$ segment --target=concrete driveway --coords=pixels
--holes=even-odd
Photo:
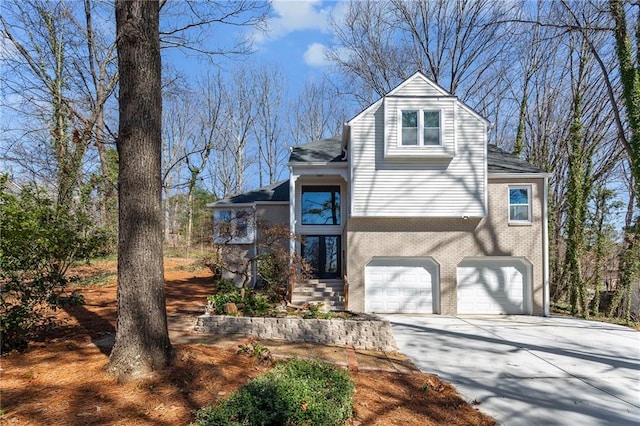
[[[466,400],[477,403],[480,410],[494,417],[503,425],[640,425],[640,333],[628,328],[604,323],[567,318],[550,318],[519,316],[460,316],[380,315],[390,321],[399,350],[409,357],[421,371],[437,375],[455,385]]]

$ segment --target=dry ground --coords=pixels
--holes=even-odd
[[[236,354],[237,347],[198,344],[176,345],[177,357],[171,368],[147,378],[120,385],[105,373],[110,348],[99,343],[113,334],[115,325],[115,262],[99,262],[87,267],[78,268],[75,272],[84,276],[100,274],[103,283],[84,287],[80,290],[86,301],[84,305],[57,312],[56,327],[47,331],[40,341],[32,343],[27,352],[6,354],[0,360],[0,409],[0,425],[185,425],[193,420],[193,413],[200,408],[220,400],[250,379],[267,371],[271,367],[248,356]],[[370,371],[351,372],[356,385],[354,401],[354,415],[349,425],[494,425],[494,421],[463,401],[452,386],[439,380],[436,376],[419,373],[408,374]],[[198,314],[206,302],[206,296],[211,293],[211,282],[206,270],[196,270],[185,260],[171,259],[164,264],[167,287],[167,308],[169,315]]]

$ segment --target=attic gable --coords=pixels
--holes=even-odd
[[[422,73],[422,72],[418,71],[396,87],[384,96],[390,97],[397,96],[448,96],[446,97],[453,96],[439,85],[428,78]]]
[[[489,121],[473,109],[443,88],[420,71],[417,71],[410,77],[401,83],[384,96],[379,99],[346,123],[350,126],[358,121],[370,111],[377,108],[383,102],[385,98],[427,98],[431,97],[440,99],[447,98],[454,100],[460,107],[468,112],[488,126],[492,125]]]

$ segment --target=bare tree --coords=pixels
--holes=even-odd
[[[219,43],[220,37],[214,36],[217,31],[222,31],[229,26],[236,27],[252,27],[261,29],[270,9],[270,4],[262,1],[246,0],[240,0],[231,2],[208,0],[160,0],[161,8],[161,26],[160,30],[161,46],[165,48],[175,48],[187,53],[196,54],[213,62],[217,56],[228,56],[245,55],[252,52],[251,39],[241,38],[229,42],[227,38],[223,43]]]
[[[253,160],[248,157],[248,147],[252,140],[252,133],[256,118],[254,111],[255,100],[253,90],[250,84],[250,75],[246,68],[234,73],[230,81],[225,83],[221,93],[220,125],[217,141],[212,160],[208,166],[213,181],[212,186],[217,197],[222,198],[239,193],[245,189],[245,173]]]
[[[192,112],[197,110],[194,100],[196,92],[183,82],[181,78],[177,77],[164,84],[163,95],[163,119],[162,170],[163,194],[163,206],[165,218],[164,227],[165,242],[175,245],[177,241],[178,218],[180,209],[173,195],[184,186],[183,170],[186,156],[190,151],[195,137],[195,127]]]
[[[333,27],[338,43],[328,56],[347,77],[348,84],[361,89],[358,97],[367,103],[373,101],[370,90],[378,97],[383,95],[414,72],[420,70],[451,93],[459,95],[467,101],[479,94],[484,95],[486,88],[482,77],[501,51],[503,35],[495,22],[504,20],[504,3],[491,0],[435,0],[394,0],[390,2],[351,2],[345,18]]]
[[[594,49],[609,57],[613,52],[606,50],[607,43],[606,34],[600,30],[604,25],[590,3],[574,4],[570,10],[560,4],[542,5],[530,17],[524,13],[518,15],[518,24],[530,28],[536,40],[528,51],[525,70],[532,71],[520,73],[528,80],[517,89],[517,75],[514,93],[521,89],[518,125],[515,134],[515,145],[529,161],[552,173],[549,211],[552,216],[550,224],[552,286],[555,301],[568,296],[575,311],[589,316],[586,282],[592,280],[584,271],[595,271],[584,259],[592,259],[584,230],[589,211],[598,201],[598,189],[609,182],[619,166],[621,157],[621,146],[617,144],[612,110],[607,107],[609,84],[598,61],[593,58]],[[576,15],[592,17],[587,34],[573,31],[571,27]],[[603,220],[599,233],[609,232]],[[572,121],[563,120],[568,114]],[[612,70],[610,65],[607,69],[607,76]]]
[[[197,122],[195,136],[190,152],[185,153],[185,160],[187,171],[187,230],[186,237],[188,250],[191,246],[194,210],[194,191],[209,160],[210,155],[215,148],[219,132],[222,103],[222,83],[219,76],[207,75],[200,81],[198,92],[200,96],[198,104]]]
[[[324,76],[320,81],[312,80],[307,80],[297,97],[292,103],[290,121],[293,140],[295,144],[302,144],[328,137],[333,137],[341,134],[343,125],[349,117],[345,104],[335,101],[340,98],[338,89]]]
[[[119,170],[118,312],[115,344],[111,353],[108,369],[121,380],[131,378],[164,368],[172,361],[173,351],[169,340],[165,302],[163,267],[161,192],[161,138],[162,124],[161,71],[159,29],[159,3],[155,1],[133,1],[117,0],[116,5],[117,47],[120,78],[119,115],[120,119],[118,140]]]
[[[266,65],[253,68],[252,73],[252,80],[255,87],[255,100],[254,111],[256,118],[253,128],[253,135],[257,144],[259,184],[261,188],[264,184],[263,175],[266,175],[268,184],[276,183],[288,157],[284,128],[284,101],[286,97],[286,92],[283,83],[286,79],[283,71],[275,66]]]
[[[7,150],[8,159],[29,169],[42,181],[54,181],[59,203],[68,206],[82,179],[85,157],[92,144],[96,147],[104,180],[101,190],[103,197],[102,208],[103,222],[107,222],[108,199],[112,198],[114,182],[109,182],[108,161],[105,147],[106,137],[105,105],[111,97],[117,81],[113,43],[95,32],[93,20],[95,2],[86,0],[82,11],[67,2],[52,3],[33,0],[16,4],[0,17],[4,37],[9,41],[14,53],[3,58],[3,62],[13,71],[5,81],[7,93],[25,102],[13,108],[12,115],[23,116],[31,130],[36,122],[48,129],[49,140],[34,140],[33,136],[43,132],[26,133]],[[33,149],[38,142],[47,149]],[[30,152],[27,162],[22,157],[25,152]],[[37,162],[35,154],[40,154],[43,161]],[[53,180],[49,178],[51,172],[57,177]]]
[[[629,21],[622,0],[609,0],[609,11],[614,22],[613,32],[614,36],[627,123],[629,127],[627,131],[619,126],[619,139],[626,151],[631,172],[629,200],[635,200],[640,210],[640,35],[640,3],[630,4],[634,9],[629,15]],[[624,244],[619,261],[620,265],[619,288],[612,304],[611,313],[619,309],[619,314],[629,320],[631,315],[631,298],[632,284],[640,275],[640,215],[636,214],[634,219],[632,204],[629,204],[625,220],[625,229]],[[635,37],[633,43],[627,26],[633,26],[635,30]]]

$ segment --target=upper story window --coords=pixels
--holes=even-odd
[[[302,186],[302,225],[341,225],[341,208],[340,185],[333,186]]]
[[[214,210],[214,243],[224,243],[247,244],[253,242],[255,231],[253,216],[253,210],[249,208],[243,209],[218,209]]]
[[[441,145],[441,124],[440,119],[441,115],[439,110],[401,110],[401,142],[402,146],[424,146]]]
[[[531,186],[509,186],[509,223],[531,223]]]

